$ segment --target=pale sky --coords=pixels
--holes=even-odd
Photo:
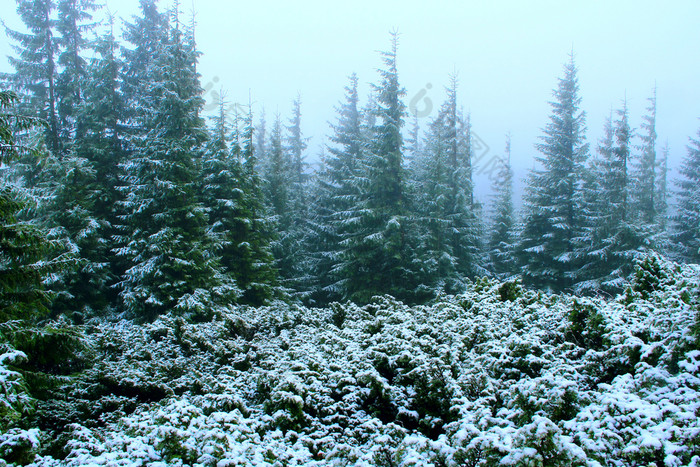
[[[655,82],[658,87],[657,131],[660,145],[668,138],[673,164],[685,155],[688,137],[698,135],[700,109],[700,0],[645,1],[405,1],[355,0],[351,2],[297,1],[216,2],[209,0],[193,0],[197,15],[197,43],[203,54],[199,67],[208,102],[213,102],[215,93],[223,87],[229,101],[247,103],[250,91],[259,116],[263,105],[269,122],[278,111],[286,122],[296,93],[301,94],[304,134],[311,138],[308,159],[313,161],[328,131],[327,122],[335,119],[334,106],[341,100],[349,73],[358,73],[363,98],[369,91],[369,83],[379,80],[375,69],[382,65],[378,51],[389,47],[389,31],[396,29],[400,32],[398,63],[400,79],[407,91],[406,104],[424,90],[418,109],[424,116],[432,103],[433,112],[420,120],[426,125],[442,101],[449,74],[456,71],[460,80],[459,101],[471,115],[474,132],[490,148],[481,163],[503,152],[505,133],[511,132],[515,175],[522,178],[533,164],[534,146],[548,121],[552,91],[573,47],[578,67],[583,108],[588,116],[588,140],[595,149],[606,115],[627,96],[631,125],[638,129]],[[138,0],[106,0],[112,12],[127,19],[138,10]],[[2,0],[2,17],[11,27],[19,27],[13,0]],[[11,53],[7,38],[0,39],[0,57]],[[0,70],[12,71],[3,57]],[[161,0],[161,8],[170,7],[170,2]],[[183,1],[183,7],[189,14],[190,4]],[[487,184],[482,174],[480,184]]]

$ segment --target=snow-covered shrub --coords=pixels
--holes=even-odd
[[[10,426],[19,420],[21,417],[26,416],[34,409],[35,401],[28,393],[28,389],[22,375],[18,372],[11,369],[11,366],[16,365],[22,361],[26,361],[27,357],[25,353],[20,351],[7,349],[9,350],[0,355],[0,431],[6,430]]]
[[[545,466],[586,466],[586,456],[580,447],[572,443],[569,437],[562,434],[561,429],[550,420],[544,417],[535,416],[531,422],[523,426],[516,431],[513,441],[513,446],[509,453],[500,461],[500,465],[515,466],[530,466],[534,467]]]
[[[675,466],[700,464],[700,380],[700,351],[695,347],[700,267],[675,265],[657,257],[649,260],[625,294],[611,300],[544,294],[488,279],[473,284],[459,297],[444,296],[429,306],[408,306],[388,297],[375,297],[369,305],[335,304],[327,309],[310,309],[278,303],[263,308],[236,307],[213,309],[211,321],[194,323],[168,314],[148,324],[92,322],[82,328],[86,348],[91,350],[90,364],[49,394],[53,399],[40,401],[37,412],[57,413],[47,406],[64,406],[63,429],[44,427],[48,436],[63,440],[64,454],[40,446],[35,465],[310,465],[479,466],[502,465]]]
[[[34,428],[27,430],[17,428],[13,428],[6,432],[0,435],[0,459],[13,464],[24,465],[28,464],[34,460],[39,452],[42,444],[42,434],[39,430]]]

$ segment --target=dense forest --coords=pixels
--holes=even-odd
[[[368,98],[360,99],[357,75],[350,74],[317,167],[313,167],[302,127],[302,100],[294,98],[289,117],[253,115],[253,104],[232,106],[222,98],[214,115],[205,117],[194,22],[183,18],[178,2],[165,11],[153,0],[140,0],[141,11],[116,32],[114,17],[97,24],[101,9],[93,0],[16,0],[26,32],[5,28],[16,53],[9,60],[15,72],[0,75],[0,344],[0,456],[10,463],[118,465],[146,465],[240,465],[221,461],[238,442],[241,464],[308,465],[326,458],[352,465],[635,465],[662,459],[658,465],[698,465],[697,402],[675,400],[674,438],[646,445],[644,436],[661,433],[664,416],[644,420],[655,427],[637,436],[608,424],[602,441],[592,420],[613,408],[606,391],[661,408],[662,387],[698,390],[698,271],[692,264],[700,263],[700,139],[691,139],[677,179],[668,179],[668,144],[661,149],[656,131],[656,89],[652,87],[640,128],[632,129],[626,100],[607,118],[602,139],[590,147],[573,52],[565,61],[536,150],[538,166],[528,174],[522,208],[516,211],[510,137],[504,139],[505,157],[498,159],[491,198],[475,191],[472,122],[462,108],[457,76],[447,76],[443,104],[425,127],[410,123],[398,67],[399,35],[392,34]],[[386,451],[372,436],[373,431],[386,442]]]

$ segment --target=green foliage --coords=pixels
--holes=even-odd
[[[208,221],[206,210],[198,199],[197,192],[202,146],[207,137],[203,120],[199,115],[204,102],[196,66],[198,53],[193,40],[193,30],[182,33],[176,9],[169,27],[162,31],[152,57],[153,72],[147,80],[139,81],[136,90],[140,95],[137,118],[144,134],[131,138],[130,157],[121,164],[124,185],[120,187],[124,198],[120,205],[125,212],[117,252],[127,265],[120,286],[120,294],[125,308],[141,320],[152,320],[160,314],[171,311],[198,319],[208,319],[216,303],[231,303],[241,294],[232,277],[222,273],[216,251],[220,246],[207,235]],[[135,37],[135,50],[152,47],[149,36],[152,32],[139,30]]]
[[[1,390],[0,395],[0,431],[5,431],[25,417],[29,416],[34,411],[36,402],[30,395],[25,379],[22,374],[12,369],[26,360],[27,356],[20,351],[14,350],[10,350],[0,355],[0,374],[3,382],[0,386]]]
[[[637,261],[631,285],[631,289],[635,292],[639,293],[643,298],[647,298],[664,283],[670,279],[667,271],[661,266],[660,258],[656,255],[648,255]]]
[[[260,178],[255,167],[256,161],[253,151],[252,130],[252,117],[251,113],[243,119],[241,130],[238,114],[234,121],[231,137],[223,100],[211,136],[203,155],[200,197],[207,212],[212,240],[218,247],[217,255],[222,268],[222,273],[232,278],[242,293],[237,302],[260,306],[272,298],[276,277],[270,245],[273,235],[271,222],[265,218]]]
[[[421,264],[422,288],[450,293],[455,293],[463,289],[466,278],[473,278],[481,272],[479,252],[480,248],[479,207],[474,201],[472,173],[472,146],[470,121],[458,109],[456,77],[452,77],[445,101],[436,117],[431,121],[424,141],[411,160],[411,172],[415,214],[420,220],[415,227],[420,233],[417,257]]]
[[[681,259],[694,263],[700,262],[700,198],[699,194],[700,178],[700,129],[696,140],[691,138],[688,146],[686,155],[679,170],[681,178],[677,181],[678,191],[677,214],[673,217],[674,223],[672,231],[672,240]]]
[[[42,446],[42,435],[39,430],[35,429],[25,430],[14,428],[0,434],[0,459],[13,465],[27,465],[33,462],[41,450]]]
[[[117,460],[215,465],[235,460],[254,465],[264,460],[311,465],[433,463],[439,465],[580,465],[609,462],[639,465],[672,455],[682,465],[692,459],[695,440],[698,354],[685,344],[696,322],[697,306],[686,295],[697,292],[697,267],[679,267],[658,258],[661,271],[674,271],[675,281],[664,281],[645,298],[637,293],[630,303],[519,291],[514,300],[501,300],[502,283],[489,279],[470,285],[462,296],[444,298],[430,306],[407,306],[387,296],[377,297],[366,307],[336,304],[328,309],[311,309],[279,303],[261,308],[238,306],[218,309],[213,320],[196,324],[166,314],[150,324],[112,323],[94,320],[88,328],[65,328],[89,331],[82,338],[91,358],[70,370],[70,356],[62,372],[76,371],[37,395],[38,400],[30,422],[56,441],[38,444],[38,465],[82,465],[104,456]],[[343,315],[342,328],[332,324],[336,315]]]
[[[46,312],[50,296],[42,284],[48,274],[65,267],[67,258],[51,257],[58,245],[48,240],[46,233],[28,222],[20,222],[18,218],[25,204],[21,199],[22,194],[4,183],[0,190],[0,322],[17,319],[31,321]],[[37,119],[19,116],[8,112],[18,98],[16,94],[4,90],[0,94],[0,158],[4,164],[9,164],[20,158],[22,154],[36,152],[21,145],[17,141],[20,132],[26,131],[40,123]]]
[[[45,122],[44,134],[48,147],[55,155],[59,154],[62,148],[60,123],[58,111],[58,96],[57,89],[58,67],[57,61],[60,50],[60,40],[56,35],[56,21],[53,16],[56,3],[50,0],[29,1],[17,0],[17,12],[28,32],[16,31],[5,27],[6,33],[15,44],[19,56],[9,57],[10,65],[15,69],[15,73],[2,73],[3,87],[14,89],[22,93],[20,112],[24,114],[37,117]]]
[[[502,302],[506,302],[507,301],[511,302],[516,300],[523,295],[523,289],[521,284],[516,280],[504,282],[499,286],[498,291],[499,297]]]
[[[492,222],[488,245],[489,260],[487,269],[497,277],[504,279],[515,274],[517,266],[515,249],[516,245],[515,227],[516,219],[513,202],[513,171],[511,165],[511,140],[509,134],[506,140],[505,161],[501,161],[503,165],[500,169],[495,186],[496,193],[494,203],[494,209],[495,213]]]
[[[585,114],[580,108],[581,101],[576,67],[572,53],[570,61],[565,65],[564,74],[554,92],[555,99],[552,103],[552,114],[537,147],[543,156],[537,158],[541,167],[531,173],[525,198],[525,218],[519,246],[521,264],[523,268],[523,280],[526,285],[540,289],[562,291],[567,289],[577,282],[577,273],[581,265],[577,242],[583,233],[582,204],[581,188],[584,175],[584,165],[588,156],[588,145],[585,140]]]
[[[568,339],[577,345],[587,349],[600,350],[603,348],[606,328],[605,327],[605,318],[597,310],[593,303],[575,300],[568,316],[569,324],[566,335]]]

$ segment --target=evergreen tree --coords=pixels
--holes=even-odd
[[[112,225],[116,222],[115,206],[120,198],[117,188],[119,184],[118,167],[126,155],[125,139],[127,131],[125,124],[127,109],[126,99],[122,90],[123,83],[121,72],[125,66],[119,57],[119,46],[113,32],[114,20],[110,15],[108,22],[109,29],[92,44],[96,54],[87,65],[87,77],[83,93],[84,98],[79,105],[77,113],[77,123],[83,130],[80,138],[76,140],[76,152],[90,161],[95,171],[99,191],[95,206],[96,214]],[[105,233],[106,238],[112,237],[110,233]]]
[[[657,179],[656,172],[657,168],[656,147],[656,88],[654,88],[652,96],[648,99],[649,103],[647,114],[643,116],[641,127],[642,132],[641,137],[640,155],[636,167],[634,182],[635,205],[640,221],[650,227],[657,223]]]
[[[275,259],[275,265],[281,285],[287,292],[291,292],[290,285],[296,266],[293,262],[293,255],[290,250],[292,242],[289,233],[292,227],[291,190],[291,162],[288,158],[289,154],[283,146],[282,124],[279,115],[277,115],[271,129],[268,145],[268,150],[261,164],[263,176],[263,190],[265,202],[272,216],[272,220],[276,228],[277,234],[273,240],[271,246],[272,252]]]
[[[19,109],[25,114],[34,115],[46,121],[45,136],[49,149],[58,156],[61,148],[60,139],[61,129],[58,114],[58,96],[56,86],[58,71],[57,58],[60,51],[59,41],[55,36],[56,21],[52,18],[56,6],[52,0],[17,0],[19,17],[30,32],[24,33],[5,28],[9,38],[17,43],[13,47],[18,56],[8,58],[10,64],[15,70],[15,74],[3,74],[2,78],[6,85],[20,93],[22,100]]]
[[[661,157],[658,162],[657,179],[657,190],[656,195],[657,203],[657,214],[659,230],[665,237],[667,230],[668,202],[668,191],[667,184],[668,166],[669,146],[668,141],[666,141],[661,152]]]
[[[254,154],[261,156],[256,158],[260,165],[263,161],[263,160],[268,152],[267,141],[268,141],[266,117],[264,108],[263,108],[260,119],[257,126],[254,129]],[[259,167],[259,170],[262,170],[262,167]]]
[[[157,0],[139,0],[141,15],[133,17],[133,22],[124,24],[123,39],[130,43],[132,47],[122,47],[122,54],[124,65],[122,76],[122,89],[127,111],[127,121],[130,132],[143,137],[148,130],[144,125],[147,121],[144,115],[150,109],[150,103],[155,97],[156,88],[148,85],[157,71],[155,62],[160,55],[161,48],[168,40],[169,23],[167,13],[160,12],[157,7]]]
[[[356,74],[352,74],[346,87],[345,101],[337,108],[337,122],[331,125],[332,133],[326,154],[321,160],[313,202],[313,220],[311,224],[310,245],[315,290],[310,299],[314,304],[322,304],[343,298],[344,278],[340,272],[343,261],[343,240],[346,234],[351,231],[352,218],[351,214],[360,199],[362,191],[361,179],[365,169],[363,161],[365,144],[361,132],[362,117],[359,110],[358,81]]]
[[[613,157],[614,134],[613,121],[613,109],[605,120],[603,136],[600,140],[597,149],[597,155],[591,158],[584,172],[582,191],[582,204],[580,208],[582,223],[582,233],[577,244],[577,255],[582,259],[579,280],[575,285],[574,290],[577,294],[594,294],[601,290],[600,278],[607,274],[606,259],[606,249],[602,242],[606,234],[603,228],[603,217],[609,214],[604,199],[606,166]]]
[[[307,297],[310,292],[312,262],[308,256],[308,220],[310,216],[308,194],[310,186],[304,158],[307,144],[301,129],[301,103],[298,97],[293,102],[292,115],[284,133],[279,114],[275,119],[268,141],[257,141],[257,145],[266,145],[267,151],[261,165],[265,187],[265,199],[276,221],[278,233],[272,247],[281,284],[288,291],[302,298]]]
[[[489,270],[497,277],[504,279],[516,273],[515,252],[515,218],[513,202],[513,172],[511,166],[511,140],[509,134],[506,139],[505,156],[502,169],[496,182],[496,191],[494,205],[494,213],[489,241]]]
[[[582,206],[581,187],[584,176],[584,166],[588,152],[588,145],[585,141],[585,113],[581,111],[577,71],[572,54],[564,69],[564,77],[559,79],[558,87],[554,92],[555,101],[551,102],[552,114],[537,148],[543,156],[536,158],[541,166],[530,174],[525,200],[525,215],[520,247],[524,281],[527,285],[538,288],[559,291],[570,288],[576,281],[581,259],[576,256],[577,244],[583,233],[583,223],[580,215]]]
[[[204,158],[202,180],[202,199],[207,210],[213,243],[221,245],[218,254],[224,273],[231,277],[242,291],[240,302],[260,306],[271,298],[275,279],[272,256],[269,247],[270,228],[261,217],[262,213],[261,195],[251,148],[251,128],[248,118],[244,123],[244,136],[240,137],[238,115],[234,121],[232,142],[224,104],[222,100]],[[245,149],[241,148],[241,138]]]
[[[457,269],[461,275],[472,278],[485,274],[481,257],[483,250],[482,239],[481,204],[475,199],[473,182],[472,151],[473,146],[472,135],[471,117],[468,113],[465,117],[459,117],[457,121],[458,140],[456,146],[459,150],[455,153],[457,157],[451,157],[450,169],[451,203],[452,208],[449,215],[454,227],[452,238],[452,245],[457,263]]]
[[[77,9],[92,8],[92,2],[83,3],[67,1],[60,4],[59,9],[65,17],[58,23],[65,42],[69,44],[60,60],[66,66],[59,78],[60,99],[59,106],[62,125],[66,132],[64,139],[71,138],[64,155],[60,160],[51,159],[52,179],[59,180],[49,203],[45,208],[46,224],[56,227],[52,230],[80,257],[77,269],[65,271],[54,286],[57,291],[52,310],[55,314],[77,312],[92,314],[116,305],[117,299],[114,286],[123,269],[110,252],[114,246],[111,239],[116,232],[117,214],[114,208],[117,201],[118,164],[124,158],[122,121],[125,115],[119,73],[121,65],[117,57],[118,46],[113,33],[113,19],[109,18],[109,30],[89,45],[96,53],[90,61],[84,62],[79,52],[86,47],[81,37],[83,31],[77,22],[85,16]]]
[[[99,9],[94,0],[58,0],[58,18],[56,24],[56,28],[61,46],[61,51],[58,57],[58,63],[61,69],[56,81],[56,88],[58,99],[57,108],[62,134],[62,141],[70,141],[74,138],[82,138],[82,130],[76,126],[76,116],[77,110],[83,98],[83,89],[87,75],[87,65],[82,52],[89,48],[89,43],[84,37],[94,29],[95,24],[88,22],[93,19],[90,12]]]
[[[236,266],[237,272],[235,277],[243,291],[242,301],[255,305],[260,305],[267,302],[276,296],[281,296],[281,291],[278,285],[278,272],[274,265],[274,256],[272,252],[272,243],[275,238],[275,223],[268,215],[264,203],[263,184],[257,170],[259,164],[255,153],[254,130],[252,108],[252,104],[248,104],[248,114],[243,120],[242,131],[237,132],[241,139],[237,146],[241,148],[241,153],[243,173],[243,190],[246,195],[241,205],[248,220],[243,222],[238,232],[240,236],[238,241],[241,253],[241,261]]]
[[[592,218],[592,240],[586,263],[582,271],[586,273],[586,280],[576,286],[579,292],[591,292],[602,291],[610,293],[619,293],[627,277],[632,271],[634,260],[644,243],[650,241],[644,231],[635,221],[630,194],[632,186],[629,175],[631,130],[629,124],[627,105],[625,100],[622,108],[617,111],[618,118],[613,125],[609,120],[606,125],[604,138],[599,150],[600,158],[595,175],[599,182],[596,187],[596,202]]]
[[[277,219],[280,231],[288,228],[289,197],[288,174],[290,165],[283,147],[282,140],[282,127],[279,115],[277,115],[271,130],[267,153],[265,155],[265,159],[262,163],[265,183],[265,199],[273,214]]]
[[[124,230],[120,240],[123,246],[117,250],[130,264],[121,282],[121,296],[127,309],[143,319],[152,319],[159,314],[172,310],[196,316],[205,315],[216,301],[232,301],[239,292],[232,280],[221,273],[215,253],[221,245],[210,245],[206,234],[208,221],[204,207],[198,202],[196,194],[200,153],[207,136],[203,121],[199,115],[204,102],[196,68],[197,52],[192,38],[183,37],[176,4],[172,14],[172,24],[166,39],[158,44],[150,68],[151,82],[143,82],[144,107],[139,116],[142,128],[149,129],[145,137],[132,139],[134,153],[123,163]]]
[[[628,169],[630,158],[630,150],[631,130],[629,126],[627,104],[625,100],[623,108],[617,111],[619,117],[614,128],[615,143],[611,152],[611,158],[603,162],[603,171],[601,178],[603,182],[601,196],[603,203],[600,207],[600,226],[602,247],[605,251],[604,264],[606,275],[601,278],[601,288],[610,292],[620,292],[628,275],[632,272],[634,260],[638,249],[642,244],[642,239],[639,227],[635,224],[631,210],[630,195],[630,180]]]
[[[405,107],[402,98],[406,92],[399,84],[397,68],[397,35],[393,34],[391,51],[382,53],[385,68],[379,70],[381,82],[373,87],[376,100],[369,103],[373,113],[369,121],[372,125],[363,130],[368,140],[366,185],[363,189],[362,196],[348,218],[353,229],[345,234],[342,268],[344,296],[358,302],[367,302],[372,296],[387,293],[407,301],[416,300],[419,266],[413,255],[417,245],[417,241],[411,220],[407,214],[410,202],[406,197],[406,177],[403,165],[403,140],[401,131],[404,123]]]
[[[0,323],[15,320],[31,321],[46,312],[50,299],[50,295],[43,286],[43,281],[48,274],[57,270],[66,259],[58,257],[51,260],[49,256],[54,246],[46,237],[46,233],[28,222],[19,222],[18,215],[25,206],[21,195],[16,187],[3,183],[0,193]],[[13,163],[26,153],[31,153],[32,158],[39,154],[18,142],[18,133],[24,132],[39,124],[40,120],[11,113],[10,110],[19,99],[16,93],[9,91],[0,91],[0,162],[4,167]]]
[[[426,291],[434,289],[444,290],[453,288],[456,275],[455,261],[450,240],[452,226],[447,217],[450,189],[448,178],[451,144],[457,141],[457,133],[453,130],[457,120],[447,121],[451,116],[451,103],[448,98],[435,119],[429,123],[423,144],[423,150],[413,162],[410,174],[413,178],[411,185],[415,187],[416,198],[415,203],[415,210],[418,215],[417,222],[420,243],[418,251],[424,269],[421,280]]]
[[[619,118],[615,123],[614,133],[615,141],[610,159],[605,161],[606,165],[604,175],[604,186],[606,190],[606,201],[610,203],[608,220],[609,224],[613,229],[622,222],[626,222],[630,219],[629,184],[628,166],[630,159],[630,147],[631,133],[626,99],[622,108],[617,111]]]
[[[112,239],[118,232],[116,228],[119,223],[117,207],[121,197],[117,188],[119,184],[119,165],[126,157],[124,120],[126,113],[124,98],[121,89],[120,72],[123,66],[118,57],[119,46],[113,32],[114,19],[110,16],[108,20],[109,29],[91,45],[97,54],[86,64],[86,77],[82,91],[82,98],[76,110],[76,126],[82,129],[73,146],[75,155],[88,163],[85,167],[88,171],[82,188],[90,190],[82,206],[90,213],[84,219],[90,219],[91,235],[84,235],[85,230],[80,229],[73,234],[83,259],[82,273],[73,282],[89,294],[82,302],[96,309],[117,304],[117,296],[114,286],[126,268],[111,252],[115,245]],[[68,201],[72,195],[68,192],[63,195]],[[82,274],[90,275],[89,279],[81,278]],[[65,188],[70,191],[71,182]]]
[[[698,139],[691,138],[687,150],[687,154],[683,161],[679,170],[681,178],[676,181],[677,188],[677,213],[673,218],[674,222],[672,234],[672,239],[679,254],[679,258],[690,263],[700,264],[700,131],[698,131]]]
[[[423,150],[420,132],[420,124],[417,114],[414,118],[413,123],[408,135],[408,139],[406,141],[406,158],[411,166],[421,155]]]
[[[457,83],[454,76],[447,90],[447,98],[436,117],[431,123],[423,145],[423,153],[414,164],[417,189],[417,205],[422,219],[421,260],[425,274],[424,285],[453,293],[460,289],[466,277],[473,277],[477,271],[478,229],[474,207],[471,174],[471,139],[469,122],[462,117],[457,107]]]
[[[307,148],[307,141],[303,135],[301,127],[301,99],[298,95],[292,105],[292,114],[287,127],[286,147],[288,166],[289,204],[286,216],[287,220],[285,229],[280,231],[280,240],[283,246],[284,254],[283,262],[288,266],[280,269],[281,277],[286,280],[286,284],[301,297],[306,297],[310,293],[309,286],[311,282],[311,262],[308,256],[308,242],[309,231],[308,220],[310,215],[309,202],[307,194],[310,188],[309,177],[305,160],[305,152]]]

